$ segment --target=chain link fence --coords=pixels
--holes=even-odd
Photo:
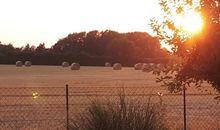
[[[67,86],[68,90],[68,94],[67,91],[66,86],[62,87],[45,87],[23,88],[0,88],[0,130],[62,130],[67,129],[68,123],[79,114],[84,112],[91,102],[92,101],[97,100],[102,101],[103,105],[108,101],[111,101],[117,103],[120,93],[123,91],[127,99],[130,100],[139,101],[146,104],[150,99],[152,103],[162,103],[165,107],[165,117],[168,128],[172,130],[180,130],[184,129],[183,94],[181,93],[172,94],[165,91],[161,92],[160,91],[156,92],[149,91],[149,88],[142,86],[125,86],[119,87],[93,86],[87,87],[89,86]],[[211,93],[207,94],[201,93],[189,93],[186,90],[186,130],[220,130],[220,101],[213,98],[220,95],[217,93]]]
[[[36,88],[1,88],[0,91],[0,127],[1,130],[22,130],[43,129],[47,130],[62,129],[64,128],[65,120],[65,113],[66,107],[65,100],[65,88],[43,88],[40,87]]]

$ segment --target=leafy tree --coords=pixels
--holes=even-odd
[[[12,44],[9,44],[5,45],[0,43],[0,53],[3,55],[8,55],[10,53],[14,53],[15,51],[15,49]]]
[[[161,49],[159,41],[157,38],[153,37],[146,33],[139,33],[135,34],[136,33],[132,34],[135,36],[132,36],[137,38],[134,41],[135,44],[132,46],[135,48],[140,49],[135,51],[137,55],[137,57],[145,58],[148,57],[166,57],[167,55],[167,53],[164,53],[163,49]]]
[[[24,48],[21,49],[22,52],[27,53],[34,53],[36,48],[36,47],[32,45],[31,47],[28,43]]]
[[[84,41],[86,33],[84,32],[80,32],[82,33],[74,33],[70,34],[66,37],[62,39],[61,39],[51,48],[54,52],[59,53],[66,53],[73,54],[75,55],[79,53],[84,45]]]
[[[121,34],[115,31],[109,30],[104,31],[100,32],[100,36],[101,35],[99,39],[99,48],[98,48],[100,53],[98,54],[100,55],[104,55],[108,56],[106,53],[107,50],[106,49],[107,47],[112,41],[113,40],[121,37]]]
[[[45,43],[41,43],[37,46],[39,47],[36,47],[36,51],[35,49],[36,53],[41,54],[46,53],[47,50],[45,46]]]
[[[220,39],[219,41],[220,33],[220,0],[201,0],[199,4],[194,0],[159,0],[159,3],[164,14],[162,22],[155,18],[151,20],[151,26],[154,31],[157,35],[161,42],[168,43],[166,44],[172,45],[172,54],[179,56],[182,60],[181,67],[175,71],[175,75],[170,76],[166,71],[165,76],[161,76],[157,81],[163,81],[165,85],[169,86],[171,91],[176,91],[181,90],[183,86],[190,86],[193,82],[196,87],[199,87],[204,80],[213,85],[212,86],[220,92]],[[176,26],[175,25],[175,20],[172,19],[173,15],[177,15],[186,12],[189,8],[193,9],[198,12],[200,12],[202,17],[204,21],[204,25],[203,30],[199,33],[195,34],[191,34]]]
[[[111,43],[109,43],[107,47],[107,51],[111,57],[116,58],[122,59],[125,58],[127,59],[132,57],[133,54],[132,53],[134,52],[132,46],[133,43],[124,37],[120,37],[122,38],[117,38],[113,39]]]
[[[99,40],[99,39],[101,35],[99,34],[101,33],[96,30],[93,31],[91,31],[86,34],[86,36],[85,41],[83,45],[84,45],[83,50],[88,53],[92,55],[95,55],[96,54],[99,47],[98,48]]]
[[[101,31],[94,30],[87,33],[86,32],[72,33],[65,37],[59,40],[50,48],[46,48],[44,43],[39,44],[37,47],[28,44],[24,47],[18,48],[14,48],[11,44],[7,45],[0,44],[0,63],[7,64],[14,64],[18,60],[24,60],[22,61],[31,60],[35,64],[51,64],[55,65],[60,64],[64,60],[71,62],[76,61],[84,64],[85,65],[103,65],[106,61],[113,62],[120,62],[127,66],[133,66],[134,63],[147,61],[149,60],[144,58],[166,57],[167,55],[163,53],[162,49],[161,51],[159,41],[155,38],[146,33],[139,32],[125,33],[119,33],[111,30]]]

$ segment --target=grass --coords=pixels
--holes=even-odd
[[[108,101],[107,105],[103,105],[101,102],[96,100],[92,102],[84,114],[80,114],[76,119],[71,121],[70,125],[68,126],[69,130],[167,130],[164,120],[164,110],[162,104],[158,103],[150,103],[150,97],[148,101],[146,104],[140,103],[142,102],[127,101],[125,95],[120,95],[118,101],[116,102],[112,102]]]
[[[33,103],[33,98],[19,97],[15,96],[13,97],[6,97],[2,99],[2,105],[8,106],[10,107],[1,107],[1,118],[4,122],[4,117],[8,117],[12,119],[15,117],[23,117],[29,109],[33,109],[33,104],[38,104],[38,117],[44,119],[45,119],[49,116],[64,119],[65,117],[64,111],[58,111],[61,107],[56,106],[63,106],[65,99],[61,96],[60,98],[52,97],[47,98],[41,95],[48,94],[58,94],[62,95],[65,94],[65,85],[69,83],[70,89],[70,95],[95,95],[93,96],[80,96],[72,97],[70,101],[71,104],[78,104],[73,106],[75,111],[72,117],[76,118],[74,114],[81,110],[84,105],[88,106],[89,100],[97,95],[109,95],[114,98],[118,91],[118,87],[125,86],[126,94],[130,95],[129,98],[133,98],[142,95],[155,94],[158,92],[163,92],[163,103],[166,104],[166,118],[169,128],[182,128],[183,114],[181,107],[182,105],[182,94],[176,95],[171,95],[167,93],[166,88],[160,87],[160,84],[155,84],[155,76],[150,73],[144,73],[140,71],[135,71],[133,67],[125,67],[120,71],[115,71],[107,67],[98,67],[82,66],[82,70],[75,72],[71,71],[70,68],[63,68],[60,66],[38,66],[34,65],[30,67],[24,67],[20,68],[13,65],[0,65],[0,95],[30,95],[31,97],[32,92],[38,92],[40,96]],[[193,87],[187,89],[187,110],[187,117],[188,127],[192,129],[206,129],[219,130],[219,107],[220,103],[219,100],[214,100],[215,97],[220,95],[211,89],[207,92],[201,92]],[[52,126],[42,120],[43,123],[38,123],[40,128]],[[32,120],[37,118],[32,114],[24,117],[28,119]],[[147,96],[144,96],[142,103],[132,103],[137,105],[140,104],[145,105]],[[116,102],[118,105],[120,100],[109,103],[116,109]],[[152,96],[151,101],[158,101],[158,97]],[[101,106],[108,109],[108,105],[103,105],[103,103],[99,102]],[[205,90],[210,88],[208,84],[204,84]],[[24,104],[27,104],[32,106],[27,110]],[[28,124],[26,127],[31,129],[33,125]],[[64,122],[61,129],[65,129]],[[19,105],[19,109],[15,106],[13,104]],[[201,94],[212,94],[210,95],[199,95]],[[48,113],[45,115],[46,110]]]

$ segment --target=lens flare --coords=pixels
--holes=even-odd
[[[38,92],[32,92],[32,95],[33,99],[37,99],[39,96]]]

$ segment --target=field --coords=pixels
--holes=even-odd
[[[155,76],[150,73],[143,72],[135,70],[131,67],[125,67],[121,70],[114,70],[110,67],[94,67],[82,66],[79,71],[73,71],[68,68],[63,68],[60,66],[42,66],[20,67],[15,67],[15,65],[0,65],[0,109],[1,113],[0,114],[1,124],[0,129],[50,129],[48,128],[64,129],[65,123],[65,87],[67,83],[69,87],[70,111],[70,116],[74,116],[91,101],[91,99],[99,98],[114,100],[122,89],[124,90],[129,99],[138,99],[144,102],[151,96],[154,102],[162,101],[166,105],[167,121],[171,129],[183,129],[183,110],[182,95],[181,93],[175,94],[170,94],[166,89],[166,88],[155,82]],[[219,94],[210,88],[210,85],[204,84],[203,86],[205,91],[198,91],[197,89],[191,88],[187,89],[187,127],[190,129],[197,129],[199,130],[212,129],[216,130],[220,129],[219,123],[220,119],[220,103],[213,98]],[[38,99],[33,99],[32,93],[36,91],[39,95]],[[162,92],[163,96],[161,97],[157,95],[158,92]]]
[[[60,66],[43,66],[21,67],[16,67],[13,65],[0,65],[0,87],[64,87],[66,83],[70,86],[76,86],[74,87],[86,85],[91,86],[116,86],[114,85],[136,86],[142,85],[150,87],[158,87],[158,84],[155,84],[155,77],[150,74],[139,72],[141,71],[136,71],[132,68],[124,68],[120,71],[115,71],[108,67],[86,67],[82,66],[80,71],[71,71],[70,68],[63,68]]]

